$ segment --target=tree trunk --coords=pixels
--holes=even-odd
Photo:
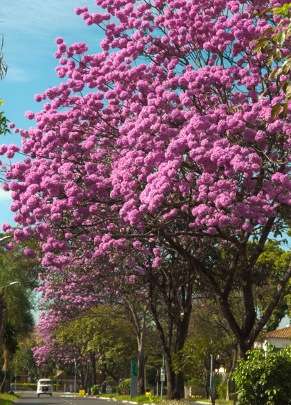
[[[167,399],[180,399],[184,398],[184,373],[182,372],[175,373],[173,366],[172,358],[171,354],[166,354],[165,357],[166,374],[167,378]],[[172,353],[175,354],[177,353]]]
[[[252,344],[247,340],[249,339],[245,338],[242,336],[238,343],[238,358],[241,359],[245,359],[246,357],[247,352],[252,349]]]
[[[230,383],[233,372],[236,366],[237,360],[237,356],[238,352],[237,349],[233,349],[232,362],[232,364],[229,372],[227,376],[226,383],[226,400],[229,401],[230,399]]]
[[[85,375],[83,363],[82,365],[80,362],[79,373],[80,378],[81,386],[80,388],[84,389],[85,387]]]
[[[4,343],[3,342],[4,327],[5,319],[5,310],[6,308],[4,298],[2,293],[0,293],[0,344]]]
[[[136,335],[137,347],[137,362],[138,366],[137,387],[137,391],[138,395],[145,395],[145,365],[144,342],[144,336],[146,327],[147,305],[145,306],[139,303],[136,305],[129,299],[125,296],[124,300],[126,308],[129,312],[130,318],[132,324]]]
[[[8,384],[9,386],[9,382],[7,378],[7,372],[9,368],[9,358],[10,354],[5,344],[3,344],[3,349],[2,353],[3,359],[3,368],[2,366],[3,377],[0,390],[2,393],[7,392],[8,392],[9,389]]]
[[[181,369],[175,372],[173,365],[173,357],[180,354],[184,346],[187,337],[192,307],[192,298],[194,278],[192,276],[192,269],[188,265],[184,267],[184,272],[181,272],[181,268],[180,263],[168,269],[163,269],[160,274],[155,271],[147,272],[149,287],[149,308],[152,314],[157,330],[159,334],[166,362],[167,390],[167,399],[179,399],[184,398],[184,375]]]
[[[184,375],[183,373],[179,373],[175,375],[175,385],[174,398],[176,399],[180,399],[184,398]]]
[[[167,382],[167,399],[176,399],[175,396],[175,374],[173,370],[172,363],[171,355],[167,354],[165,356],[165,363]]]
[[[91,363],[91,374],[92,372],[91,378],[91,382],[92,386],[97,384],[97,380],[96,363],[96,358],[95,353],[92,353],[90,357]]]

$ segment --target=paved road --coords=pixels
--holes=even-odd
[[[20,398],[14,403],[25,405],[108,405],[113,403],[105,400],[98,399],[80,398],[64,397],[57,394],[52,397],[45,396],[41,396],[38,400],[35,393],[23,393]],[[115,402],[116,405],[120,405],[121,403]]]
[[[38,399],[33,391],[28,393],[21,393],[21,398],[14,402],[17,404],[28,405],[113,405],[111,404],[118,405],[124,405],[122,402],[116,401],[115,402],[106,400],[99,399],[93,398],[95,399],[85,398],[75,398],[67,396],[63,396],[62,394],[55,394],[52,398],[47,396],[42,396]],[[191,405],[205,405],[205,403],[197,402],[191,402]]]

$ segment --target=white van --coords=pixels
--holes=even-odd
[[[48,379],[39,379],[37,383],[37,397],[39,398],[41,394],[52,396],[53,390],[53,385],[52,380]]]

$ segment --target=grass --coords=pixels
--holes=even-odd
[[[189,404],[189,402],[196,402],[194,401],[200,402],[200,401],[205,403],[206,404],[211,404],[211,401],[208,399],[197,399],[191,398],[191,400],[179,400],[181,401],[173,400],[169,400],[163,399],[162,401],[160,397],[152,396],[144,396],[146,395],[138,396],[132,398],[128,395],[108,394],[101,394],[97,396],[110,398],[114,398],[120,401],[125,400],[138,402],[139,404],[150,403],[161,403],[158,405],[170,405]],[[217,405],[233,405],[233,401],[228,401],[222,400],[217,399],[216,402]]]
[[[149,403],[157,403],[161,401],[161,397],[151,396],[142,395],[134,397],[133,398],[128,395],[108,394],[100,394],[99,396],[110,398],[114,398],[120,401],[125,400],[132,401],[136,402],[140,404]]]
[[[13,404],[13,401],[18,398],[14,395],[6,394],[0,394],[0,405],[9,405]]]

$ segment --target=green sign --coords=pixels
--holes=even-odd
[[[131,377],[137,377],[138,373],[138,367],[136,358],[132,358],[131,361]]]
[[[137,360],[136,358],[132,358],[131,361],[131,365],[130,369],[131,379],[130,392],[130,396],[133,397],[137,396],[137,385],[138,367]]]

